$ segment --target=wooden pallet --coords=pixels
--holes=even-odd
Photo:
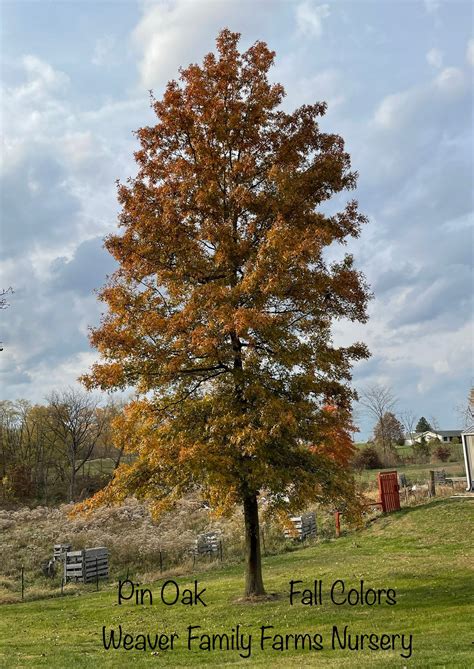
[[[199,535],[195,541],[193,546],[192,551],[196,556],[209,555],[219,555],[221,548],[221,541],[219,535],[215,532],[210,532]]]
[[[56,544],[55,546],[54,544],[53,555],[53,560],[58,561],[63,559],[65,554],[69,551],[70,551],[72,547],[71,544]]]
[[[108,578],[109,574],[108,565],[108,549],[104,547],[93,548],[76,551],[69,551],[65,554],[64,565],[64,581],[67,582],[71,581],[88,583],[93,582],[97,579]]]
[[[295,516],[289,517],[293,527],[285,528],[284,533],[286,538],[298,539],[302,541],[317,535],[316,517],[314,511],[300,516]]]

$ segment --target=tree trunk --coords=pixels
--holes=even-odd
[[[245,496],[243,504],[244,508],[245,530],[245,549],[246,571],[245,594],[246,597],[265,594],[262,575],[258,509],[257,495]]]
[[[70,484],[69,489],[69,497],[71,502],[74,501],[75,484],[76,476],[75,458],[73,455],[71,466]]]

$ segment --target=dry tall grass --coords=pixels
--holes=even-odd
[[[174,511],[167,514],[158,522],[153,521],[146,507],[132,498],[119,507],[99,508],[87,517],[79,516],[71,518],[67,515],[73,506],[23,508],[16,510],[0,510],[0,604],[19,600],[21,591],[20,574],[23,565],[25,577],[25,595],[29,600],[59,594],[61,581],[60,573],[52,580],[42,575],[41,564],[52,557],[54,543],[69,543],[76,549],[105,545],[109,549],[111,579],[125,578],[127,574],[143,583],[160,578],[160,550],[164,575],[191,572],[193,568],[193,558],[190,551],[198,534],[212,530],[218,532],[222,538],[225,563],[241,561],[243,553],[243,518],[239,510],[230,518],[215,519],[198,495],[190,495],[182,500]],[[284,538],[281,525],[269,520],[262,522],[263,551],[268,554],[295,549],[297,544]],[[318,540],[334,537],[334,518],[330,510],[318,508],[317,512]],[[428,498],[427,486],[411,492],[406,500],[403,491],[401,495],[402,506],[424,503]],[[449,495],[462,489],[461,484],[455,487],[437,486],[437,495]],[[216,560],[201,558],[195,566],[200,569],[215,567]],[[376,499],[377,493],[374,485],[365,492],[367,499]],[[67,585],[67,590],[88,589],[83,586]],[[378,515],[379,511],[375,508],[367,510],[368,516]]]

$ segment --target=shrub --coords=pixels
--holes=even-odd
[[[422,438],[421,442],[415,442],[412,448],[415,462],[420,463],[425,463],[429,461],[431,454],[431,443]]]
[[[435,457],[439,459],[442,463],[447,462],[451,455],[451,449],[448,447],[444,445],[440,444],[435,448],[434,453]]]
[[[382,468],[382,464],[378,453],[375,447],[372,446],[368,446],[358,451],[353,461],[353,465],[355,469],[375,469]]]

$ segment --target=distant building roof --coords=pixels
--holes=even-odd
[[[421,432],[412,432],[406,434],[406,438],[409,439],[415,440],[428,434],[432,434],[437,435],[440,437],[460,437],[463,432],[464,431],[460,429],[456,430],[439,430],[429,428],[431,429]],[[467,430],[467,432],[472,433],[474,432],[474,425]]]
[[[456,430],[438,430],[429,428],[431,429],[421,432],[413,432],[406,436],[408,436],[415,439],[428,434],[435,434],[439,436],[446,437],[454,437],[462,435],[463,430],[460,429]],[[474,427],[469,429],[471,432]]]

